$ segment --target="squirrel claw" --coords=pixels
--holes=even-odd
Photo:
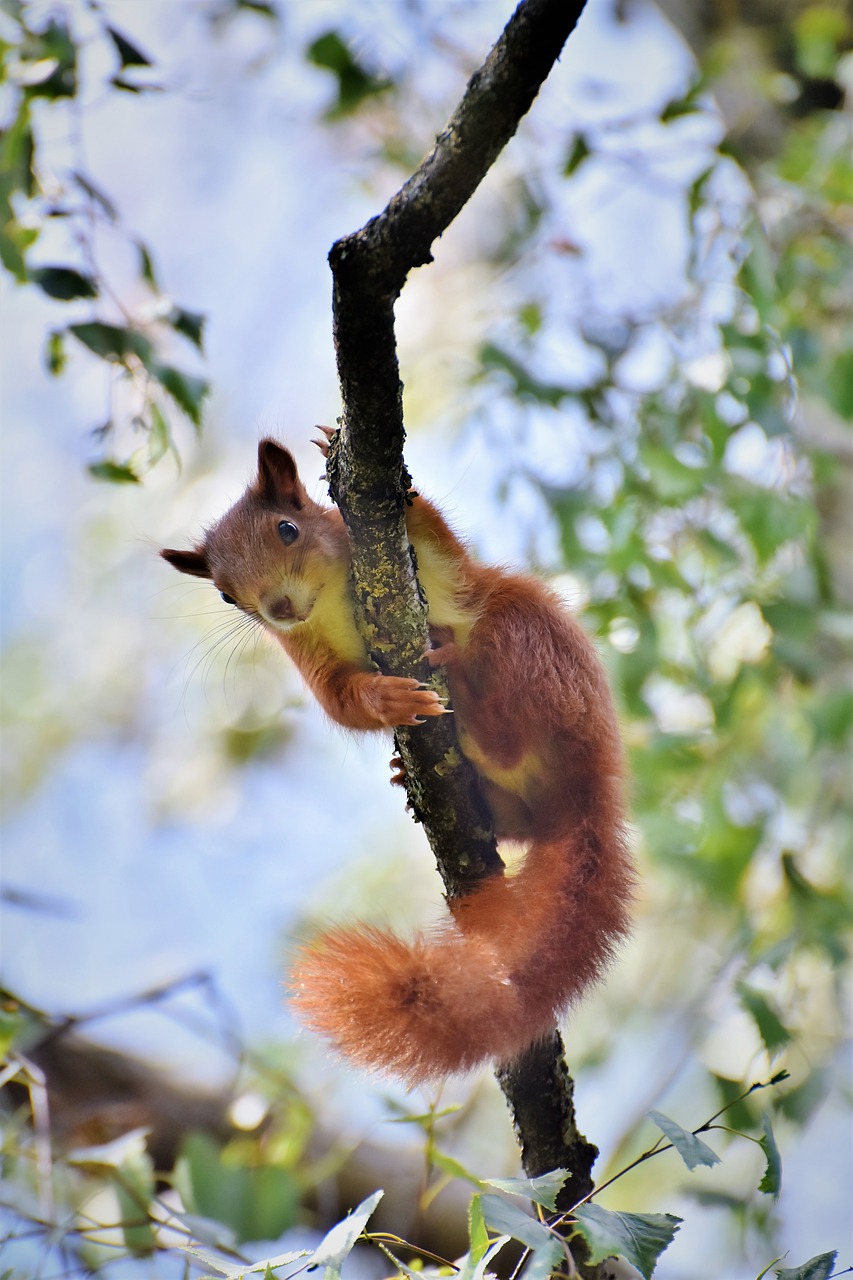
[[[421,682],[418,686],[418,688],[432,691],[432,685],[427,682]],[[445,704],[450,700],[447,696],[436,694],[437,700]]]
[[[405,766],[400,755],[393,755],[388,765],[392,771],[392,775],[390,779],[391,785],[398,786],[405,786],[406,774]]]
[[[330,428],[319,424],[315,424],[315,429],[323,433],[325,439],[313,439],[312,441],[318,448],[324,456],[328,459],[331,445],[334,438],[338,432],[337,428]]]

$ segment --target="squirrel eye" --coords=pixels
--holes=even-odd
[[[226,604],[231,605],[236,605],[236,600],[225,592],[220,592],[221,598]]]
[[[281,520],[278,525],[278,533],[283,543],[287,546],[295,542],[299,535],[299,529],[294,523],[288,520]]]

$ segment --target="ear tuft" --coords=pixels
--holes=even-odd
[[[290,452],[276,441],[267,437],[258,444],[258,475],[256,485],[259,492],[270,502],[278,506],[290,506],[300,510],[308,499],[299,477],[295,462]]]
[[[159,554],[178,571],[192,576],[210,579],[212,575],[210,571],[205,553],[198,550],[184,551],[172,549],[162,549]]]

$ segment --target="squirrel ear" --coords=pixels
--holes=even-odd
[[[202,578],[210,579],[212,575],[210,571],[205,553],[197,550],[191,551],[184,551],[172,549],[162,549],[159,554],[177,570],[183,573]]]
[[[269,437],[260,442],[258,450],[258,474],[256,487],[265,498],[277,505],[288,505],[300,510],[307,500],[307,496],[299,477],[293,457],[288,450]]]

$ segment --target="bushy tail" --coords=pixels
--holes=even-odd
[[[338,1052],[358,1066],[396,1076],[413,1085],[477,1067],[485,1061],[508,1061],[550,1030],[556,1016],[599,978],[627,929],[634,876],[622,829],[609,833],[605,843],[589,824],[582,823],[569,839],[532,845],[518,874],[486,880],[472,895],[452,903],[453,915],[435,930],[408,941],[373,927],[340,928],[323,934],[297,956],[291,983],[295,1013],[306,1026],[327,1038]]]

